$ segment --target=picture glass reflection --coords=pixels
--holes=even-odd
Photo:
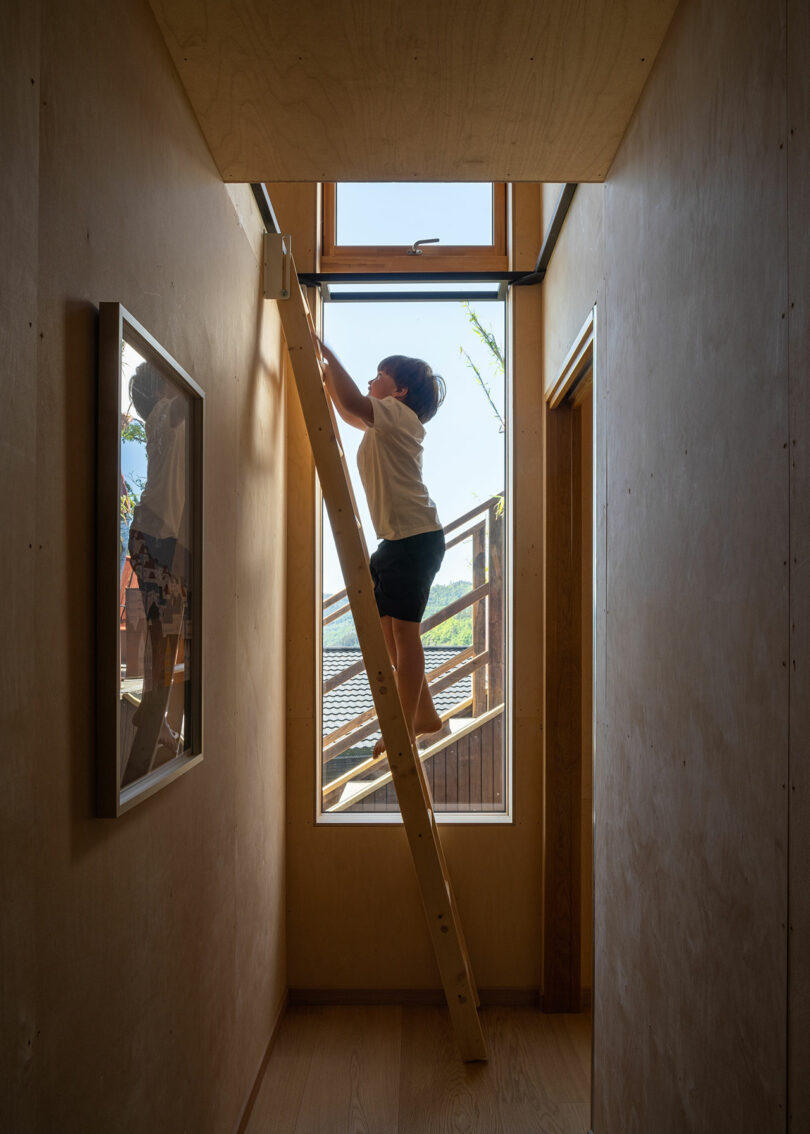
[[[190,604],[192,503],[190,497],[191,402],[188,393],[179,383],[141,356],[133,346],[123,341],[121,365],[120,602],[120,788],[125,789],[171,761],[190,754],[191,690],[191,633]]]

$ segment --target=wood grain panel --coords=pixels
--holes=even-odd
[[[399,1086],[400,1092],[398,1134],[424,1134],[428,1131],[468,1130],[491,1134],[507,1134],[500,1118],[494,1078],[486,1066],[466,1066],[453,1057],[453,1042],[449,1018],[432,1008],[409,1007],[403,1016],[402,1061]]]
[[[399,1096],[398,1082],[401,1038],[401,1010],[395,1006],[374,1008],[345,1006],[322,1012],[321,1021],[294,1129],[314,1132],[340,1128],[366,1134],[396,1128]]]
[[[324,1009],[319,1007],[302,1008],[288,1009],[282,1022],[277,1039],[259,1083],[255,1101],[247,1117],[246,1132],[264,1132],[271,1129],[281,1131],[294,1131],[309,1078],[316,1047],[312,1037],[314,1031],[324,1020]]]
[[[596,763],[597,895],[595,1010],[596,1075],[594,1125],[595,1134],[622,1131],[755,1130],[764,1134],[785,1128],[788,637],[788,398],[786,352],[784,44],[782,23],[771,2],[752,0],[741,20],[737,4],[689,0],[682,4],[605,187],[605,250],[607,310],[607,422],[607,545],[606,684],[603,746]]]
[[[485,1017],[490,1043],[491,1058],[498,1088],[499,1109],[506,1121],[506,1130],[511,1134],[531,1134],[539,1130],[546,1134],[582,1134],[587,1126],[587,1094],[590,1072],[586,1065],[590,1034],[588,1016],[543,1015],[530,1009],[491,1010]],[[585,1113],[573,1114],[572,1107],[584,1105]]]
[[[810,240],[810,200],[807,195],[810,178],[810,7],[800,0],[789,0],[787,7],[787,51],[788,257],[790,425],[790,616],[791,638],[790,676],[789,915],[789,1108],[792,1131],[810,1130],[810,895],[810,647]]]
[[[226,181],[456,180],[592,181],[604,178],[675,9],[676,0],[629,0],[621,5],[589,0],[574,9],[545,0],[494,5],[482,0],[418,0],[406,6],[391,0],[344,0],[317,6],[250,0],[237,6],[225,0],[151,0],[153,9],[222,176]]]
[[[408,997],[404,1002],[373,1006],[292,1007],[288,1012],[257,1093],[257,1100],[247,1126],[247,1134],[453,1134],[584,1134],[588,1122],[589,1022],[587,1015],[548,1017],[529,1007],[495,1007],[481,1009],[491,1051],[490,1065],[461,1065],[455,1056],[446,1010]]]

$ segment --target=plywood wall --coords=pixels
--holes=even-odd
[[[11,143],[3,181],[3,361],[2,470],[4,489],[3,760],[3,1060],[0,1127],[16,1131],[233,1130],[264,1052],[285,991],[283,758],[285,449],[281,342],[277,316],[259,297],[258,221],[246,188],[228,193],[218,177],[146,3],[71,1],[62,5],[12,4],[8,66],[3,68],[4,139]],[[206,391],[204,604],[205,758],[202,765],[118,821],[93,818],[94,443],[96,303],[120,299],[192,374]]]
[[[580,188],[544,287],[548,364],[558,355],[550,315],[579,326],[594,296],[599,310],[597,353],[597,576],[595,832],[596,925],[594,1133],[644,1131],[785,1130],[787,1108],[788,829],[791,833],[791,875],[807,861],[802,666],[806,667],[802,533],[806,525],[801,450],[809,442],[804,397],[807,351],[801,315],[788,317],[788,278],[798,311],[808,284],[804,252],[788,257],[789,215],[795,243],[804,229],[805,149],[797,129],[806,100],[807,41],[792,6],[794,130],[790,184],[787,163],[785,7],[753,2],[740,20],[737,5],[686,0],[679,10],[603,190],[591,189],[590,219],[576,220],[587,201]],[[804,876],[795,873],[790,1011],[795,1020],[790,1061],[795,1130],[807,1125],[806,1052],[802,1035],[808,988]],[[789,674],[791,623],[796,669]],[[791,475],[788,440],[799,455]],[[796,556],[789,599],[790,555]]]

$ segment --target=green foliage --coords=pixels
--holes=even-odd
[[[471,608],[467,608],[429,631],[422,639],[424,647],[469,647],[472,643],[472,623]]]
[[[465,647],[472,643],[472,619],[471,608],[467,607],[452,618],[431,629],[422,639],[424,646]],[[455,581],[445,584],[435,584],[432,588],[424,617],[426,618],[470,591],[472,585],[465,581]]]
[[[503,351],[494,334],[490,329],[483,326],[478,315],[472,308],[469,301],[464,301],[462,305],[465,309],[468,319],[475,335],[490,353],[493,368],[502,380],[505,370],[505,361]],[[484,393],[495,416],[499,422],[500,432],[504,432],[505,424],[503,416],[493,398],[490,386],[484,378],[479,368],[472,359],[470,355],[463,347],[460,351],[466,359],[468,365],[475,375],[476,380]]]
[[[130,521],[135,507],[138,503],[144,484],[140,478],[135,478],[135,487],[122,474],[119,498],[119,514],[121,523],[126,524]],[[138,419],[122,413],[121,418],[121,442],[131,442],[146,445],[146,435],[144,424]],[[121,549],[123,551],[123,543]]]
[[[126,481],[123,481],[122,489],[119,499],[119,512],[121,521],[128,521],[133,512],[135,503],[130,487]]]
[[[145,445],[146,443],[146,436],[144,424],[139,420],[135,418],[125,418],[121,433],[121,441],[134,442]]]
[[[353,622],[350,614],[346,614],[325,627],[323,631],[323,648],[351,649],[360,648]]]
[[[422,640],[425,646],[457,647],[466,647],[472,644],[472,617],[471,608],[467,608],[452,618],[432,629]],[[327,625],[323,633],[323,648],[334,648],[351,649],[359,646],[351,615],[347,614]],[[425,614],[426,618],[470,591],[470,584],[465,581],[454,581],[446,584],[433,584]]]

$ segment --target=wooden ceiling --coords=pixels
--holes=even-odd
[[[601,181],[606,175],[676,7],[675,0],[319,0],[149,0],[221,174],[226,181],[455,180]]]

